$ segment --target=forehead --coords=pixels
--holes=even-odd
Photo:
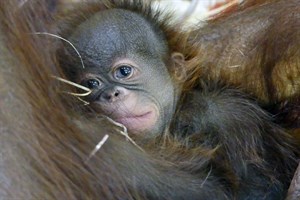
[[[69,39],[84,56],[97,62],[109,62],[117,56],[125,56],[128,54],[138,54],[156,57],[167,52],[166,44],[159,33],[155,33],[152,26],[141,16],[133,12],[120,9],[112,9],[110,10],[102,11],[97,13],[77,27]]]

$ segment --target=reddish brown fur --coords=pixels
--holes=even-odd
[[[300,5],[299,0],[292,0],[256,1],[245,1],[245,6],[228,16],[221,17],[210,22],[207,26],[197,29],[193,35],[197,38],[190,41],[200,49],[197,57],[190,62],[196,69],[199,76],[209,79],[218,79],[238,87],[257,98],[263,104],[269,106],[273,106],[272,109],[276,114],[281,113],[280,122],[285,124],[289,127],[299,127],[300,112],[299,108],[300,74],[300,28]]]
[[[44,31],[55,33],[55,29],[49,25],[54,23],[52,17],[44,5],[44,1],[30,1],[19,8],[18,1],[0,1],[0,53],[1,64],[0,73],[0,147],[0,196],[7,199],[145,199],[143,187],[147,186],[154,191],[160,191],[159,185],[154,184],[166,179],[170,185],[163,185],[165,193],[159,194],[162,200],[172,196],[172,192],[186,190],[193,192],[199,190],[207,193],[207,197],[215,194],[219,197],[231,199],[224,188],[211,185],[206,188],[193,188],[195,184],[201,185],[206,177],[207,173],[193,175],[183,172],[191,166],[186,166],[187,161],[199,164],[193,170],[206,167],[216,149],[209,150],[198,147],[191,150],[184,149],[181,144],[171,141],[164,143],[167,150],[144,146],[147,153],[142,152],[119,135],[115,127],[104,121],[88,121],[77,111],[70,109],[77,103],[74,99],[64,95],[60,95],[59,91],[70,89],[57,83],[50,75],[63,77],[58,64],[55,59],[55,51],[57,47],[51,38],[30,34],[35,32]],[[217,79],[221,78],[226,82],[240,87],[251,93],[264,102],[271,103],[291,98],[297,98],[298,90],[298,85],[293,83],[298,80],[299,56],[297,30],[293,32],[290,38],[295,46],[286,43],[285,47],[296,54],[287,54],[283,61],[289,62],[277,66],[265,65],[278,72],[269,75],[267,70],[263,71],[257,69],[258,77],[268,76],[266,80],[258,80],[249,74],[261,66],[256,59],[247,59],[238,70],[228,70],[227,54],[223,54],[223,46],[210,40],[211,44],[205,41],[204,34],[211,34],[214,26],[220,27],[222,23],[235,27],[243,25],[233,20],[225,18],[229,22],[217,21],[204,28],[198,36],[195,46],[186,45],[187,35],[175,32],[176,27],[172,30],[166,30],[170,45],[172,52],[184,49],[190,67],[203,77]],[[106,133],[111,136],[98,153],[89,162],[85,163],[89,154]],[[241,47],[228,38],[244,38],[238,34],[223,38],[224,45],[233,42],[229,50],[238,61],[245,60],[234,53],[234,49]],[[284,77],[279,73],[289,65],[294,66],[294,73],[286,73]],[[268,43],[265,43],[267,59],[273,52]],[[263,60],[260,56],[261,51],[256,50],[252,56],[258,60]],[[199,77],[191,77],[187,85],[193,85]],[[133,174],[142,182],[136,183],[130,179]],[[297,89],[285,90],[290,82]],[[200,48],[198,57],[194,60],[194,50]],[[294,12],[282,10],[283,16]],[[276,27],[271,33],[283,31]],[[102,6],[87,9],[102,9]],[[167,160],[160,159],[162,153]],[[217,66],[222,67],[219,75]],[[299,7],[291,7],[296,12]],[[254,39],[253,43],[259,43],[258,39]],[[285,24],[300,22],[296,20]],[[271,47],[280,45],[271,43]],[[275,4],[275,8],[281,8]],[[264,61],[269,63],[268,59]]]
[[[9,199],[145,199],[146,189],[150,191],[164,191],[157,194],[163,199],[172,198],[174,191],[186,191],[187,184],[191,193],[196,193],[195,185],[201,185],[206,175],[202,178],[192,176],[173,167],[172,162],[168,163],[162,161],[143,152],[129,142],[115,130],[118,129],[107,122],[98,120],[93,122],[82,119],[81,114],[70,110],[74,99],[67,96],[60,97],[59,92],[68,89],[58,84],[50,75],[63,77],[54,57],[56,47],[51,38],[33,34],[40,31],[50,32],[48,25],[53,21],[43,1],[29,1],[20,8],[18,1],[0,2],[1,34],[1,64],[0,73],[1,87],[0,103],[1,107],[1,133],[0,137],[1,145],[0,175],[1,179],[0,193],[2,198]],[[109,138],[99,152],[86,163],[88,156],[105,134],[109,134]],[[170,179],[174,183],[160,185],[159,179],[166,180]],[[174,153],[178,152],[176,145],[172,143],[168,150],[172,156],[172,146],[175,146]],[[195,155],[189,154],[186,158],[190,161]],[[138,184],[132,180],[132,176],[138,177]],[[216,189],[210,186],[216,193],[221,193],[221,189]],[[203,164],[207,153],[203,149]],[[203,192],[207,196],[212,192],[208,190]],[[162,170],[166,174],[160,174]],[[180,195],[173,197],[180,198]],[[50,33],[55,33],[52,29]]]

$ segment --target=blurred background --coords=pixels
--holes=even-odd
[[[179,19],[180,20],[184,20],[188,25],[193,24],[200,21],[210,17],[216,14],[221,11],[225,10],[229,7],[236,4],[240,3],[242,0],[151,0],[154,1],[154,6],[171,11],[173,11],[177,19],[173,19],[175,20]],[[76,2],[85,1],[83,0],[56,0],[67,4],[71,2]]]
[[[175,11],[176,16],[181,19],[185,20],[190,23],[195,23],[214,15],[219,12],[233,5],[241,2],[243,0],[155,0],[155,4],[163,9],[165,9]]]

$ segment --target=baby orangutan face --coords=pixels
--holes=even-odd
[[[91,105],[93,109],[108,116],[118,122],[126,126],[131,133],[138,134],[154,134],[161,133],[169,123],[174,112],[177,97],[172,79],[169,71],[171,67],[167,68],[166,62],[174,63],[170,58],[165,42],[155,34],[149,24],[140,16],[129,11],[118,9],[113,9],[108,11],[100,12],[84,22],[76,28],[70,38],[70,40],[78,49],[82,53],[85,64],[85,68],[77,70],[76,80],[85,87],[91,88],[92,92],[86,99]]]

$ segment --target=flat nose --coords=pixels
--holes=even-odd
[[[114,87],[112,88],[111,88],[104,90],[100,97],[100,101],[104,102],[108,102],[110,103],[120,100],[124,98],[125,93],[123,89],[118,87]]]

